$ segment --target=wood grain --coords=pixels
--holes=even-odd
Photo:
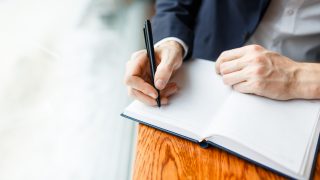
[[[256,165],[252,164],[226,152],[212,147],[207,149],[203,149],[197,144],[155,129],[143,125],[139,125],[136,156],[133,177],[134,180],[155,179],[168,179],[172,180],[179,179],[255,179],[286,179]],[[320,179],[320,171],[319,160],[316,167],[315,179]]]

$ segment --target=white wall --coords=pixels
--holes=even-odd
[[[128,59],[132,51],[139,49],[141,36],[141,27],[144,17],[145,4],[137,3],[127,6],[116,1],[58,0],[2,0],[0,4],[0,151],[0,180],[73,179],[77,180],[108,179],[129,179],[134,144],[135,130],[134,123],[121,118],[119,114],[130,101],[127,97],[125,87],[122,83],[125,63]]]

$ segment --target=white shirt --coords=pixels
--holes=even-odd
[[[299,61],[316,61],[320,62],[320,0],[272,0],[262,20],[259,24],[256,30],[246,44],[258,44],[269,50],[277,52],[294,60]],[[175,40],[183,46],[186,55],[188,51],[188,48],[182,40],[176,38],[170,37],[162,40],[155,44],[155,47],[168,40]]]

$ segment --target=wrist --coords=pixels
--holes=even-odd
[[[177,53],[177,55],[178,53],[180,57],[180,54],[182,58],[184,54],[184,49],[181,44],[174,40],[169,40],[167,41],[166,41],[160,44],[159,47],[160,48],[166,47],[173,48]]]
[[[320,99],[320,79],[318,78],[320,74],[320,64],[310,63],[298,63],[296,62],[294,70],[294,78],[291,89],[293,90],[293,95],[295,99]]]

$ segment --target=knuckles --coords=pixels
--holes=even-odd
[[[256,55],[250,60],[249,65],[251,67],[251,71],[250,71],[253,76],[257,76],[260,77],[265,75],[268,69],[270,63],[266,53],[261,53],[257,55]]]
[[[227,55],[228,53],[228,51],[223,51],[220,55],[219,59],[220,58],[221,58]]]
[[[249,45],[248,48],[252,51],[256,52],[260,52],[264,50],[265,49],[261,46],[256,44],[252,45]]]
[[[264,55],[263,54],[259,54],[259,55],[254,56],[251,61],[253,64],[258,65],[263,65],[265,63],[266,59]]]
[[[227,73],[227,70],[220,67],[220,73],[223,75]]]
[[[256,66],[253,71],[253,75],[259,77],[263,76],[265,74],[266,70],[264,66]]]
[[[226,63],[222,63],[220,66],[220,73],[222,74],[226,74],[227,72],[227,68],[225,64]]]

